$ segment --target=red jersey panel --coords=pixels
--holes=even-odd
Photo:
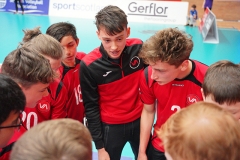
[[[8,143],[8,151],[1,156],[0,160],[8,160],[11,152],[11,143],[16,142],[24,132],[41,122],[47,120],[59,118],[65,118],[67,115],[65,106],[67,101],[67,94],[66,96],[67,91],[66,87],[64,87],[63,83],[56,79],[54,82],[50,83],[49,88],[48,86],[49,92],[50,92],[48,96],[42,98],[36,106],[35,108],[31,108],[25,107],[25,109],[22,113],[21,115],[23,123],[23,126],[20,127],[20,131],[16,131],[13,136]]]
[[[122,79],[106,84],[100,85],[98,86],[99,96],[100,115],[103,122],[110,124],[116,124],[127,123],[135,120],[140,117],[142,110],[143,103],[140,101],[139,90],[139,79],[135,77],[140,77],[142,70],[140,70],[135,72],[135,73],[122,78]],[[128,84],[126,85],[118,85],[120,84]],[[133,86],[131,87],[128,86]]]
[[[83,123],[84,113],[85,113],[84,109],[83,104],[81,89],[79,78],[80,61],[86,54],[82,52],[78,52],[76,56],[76,63],[75,67],[68,67],[64,65],[61,66],[59,70],[60,72],[62,81],[66,87],[68,91],[68,98],[66,106],[67,110],[67,114],[68,118],[71,118],[79,121]]]
[[[142,75],[141,80],[140,86],[141,90],[141,98],[144,104],[153,104],[157,99],[157,114],[156,123],[154,127],[156,129],[159,129],[166,121],[169,117],[177,111],[188,106],[193,103],[203,100],[201,92],[201,88],[203,80],[204,80],[204,76],[208,67],[200,62],[195,61],[191,61],[192,63],[192,70],[190,74],[185,78],[181,80],[177,79],[169,83],[164,85],[160,85],[152,80],[151,77],[152,70],[150,66],[146,68]],[[155,148],[163,153],[165,151],[161,145],[160,147],[161,141],[156,135],[155,129],[154,132],[152,139],[152,143]]]
[[[22,111],[22,119],[24,126],[28,129],[29,129],[39,123],[46,120],[61,118],[65,118],[67,117],[66,108],[67,96],[66,94],[67,90],[63,83],[56,79],[54,82],[50,83],[49,88],[48,86],[49,91],[49,95],[45,97],[42,98],[38,103],[35,108],[30,108],[26,107],[24,111],[23,113]]]

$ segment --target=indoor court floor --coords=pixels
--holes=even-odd
[[[82,51],[86,53],[99,46],[100,42],[96,34],[96,28],[93,20],[86,19],[68,18],[54,17],[38,15],[27,15],[16,14],[5,12],[0,12],[0,63],[2,63],[6,55],[18,47],[19,43],[22,39],[24,34],[22,30],[28,29],[32,29],[35,27],[40,26],[41,31],[45,33],[46,29],[52,24],[58,22],[66,21],[72,23],[76,26],[77,30],[77,34],[80,40],[80,43],[78,47],[78,51]],[[209,65],[219,60],[229,60],[235,63],[240,63],[240,31],[235,29],[228,29],[220,28],[218,29],[219,39],[219,43],[217,44],[204,43],[201,35],[197,27],[192,27],[181,25],[173,25],[151,24],[144,23],[128,22],[131,29],[130,37],[136,37],[141,39],[144,41],[147,39],[157,31],[165,28],[176,27],[186,32],[192,36],[194,44],[194,47],[190,58],[197,60]],[[128,143],[124,149],[122,155],[122,160],[129,160],[133,159],[133,155]],[[94,144],[93,146],[93,156],[95,160],[97,157],[97,155]]]

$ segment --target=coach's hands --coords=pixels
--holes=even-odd
[[[145,152],[139,152],[138,157],[138,159],[136,160],[148,160],[147,156]]]
[[[102,149],[98,149],[98,160],[110,160],[110,158],[108,152],[104,149],[106,148],[100,148]]]

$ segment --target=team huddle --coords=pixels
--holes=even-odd
[[[94,49],[90,53],[78,52],[77,48],[80,42],[74,25],[68,22],[60,22],[52,24],[45,33],[41,32],[39,27],[29,30],[24,30],[24,37],[18,47],[6,56],[1,66],[0,82],[0,145],[1,149],[0,160],[51,160],[55,159],[92,160],[92,140],[98,152],[98,160],[120,160],[122,151],[126,143],[129,143],[136,160],[236,160],[240,160],[240,126],[239,122],[240,116],[240,65],[225,60],[219,61],[209,66],[189,58],[193,48],[193,42],[190,35],[176,28],[168,28],[158,31],[144,42],[138,38],[129,38],[130,32],[126,14],[119,7],[109,5],[100,10],[95,17],[98,37],[101,42],[100,46]]]

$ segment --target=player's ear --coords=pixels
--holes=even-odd
[[[80,41],[78,37],[75,41],[76,41],[77,47]]]
[[[203,88],[201,88],[202,98],[203,96],[203,101],[207,100],[206,99],[205,94],[204,96]]]
[[[188,69],[189,64],[189,60],[184,60],[180,66],[181,67],[181,71],[184,71]]]
[[[127,27],[127,37],[131,36],[130,35],[130,27]]]
[[[101,40],[100,33],[99,29],[98,31],[97,29],[96,33],[99,39]]]

